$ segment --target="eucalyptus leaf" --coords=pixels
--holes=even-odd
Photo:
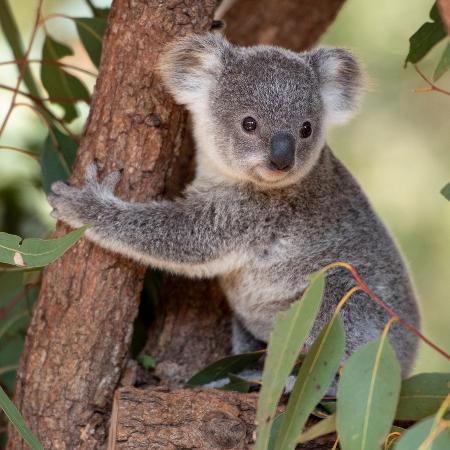
[[[294,450],[309,416],[326,392],[334,378],[345,352],[345,331],[340,315],[335,315],[317,338],[307,355],[299,371],[292,393],[291,393],[275,450]]]
[[[272,421],[276,413],[277,404],[282,393],[287,378],[292,370],[305,341],[311,329],[319,310],[323,294],[325,282],[325,277],[323,273],[313,275],[310,285],[300,300],[293,303],[289,309],[278,314],[275,320],[275,324],[269,341],[262,382],[262,387],[259,399],[256,417],[257,429],[257,439],[253,450],[266,450],[269,443]]]
[[[2,232],[0,232],[0,262],[25,268],[46,266],[55,260],[68,250],[84,233],[87,227],[82,227],[59,238],[46,240],[31,238],[23,240],[18,236]]]
[[[203,369],[188,380],[187,385],[189,387],[199,386],[207,384],[220,379],[227,378],[230,373],[236,374],[253,365],[261,358],[265,350],[259,351],[239,354],[226,357],[215,362]]]
[[[450,201],[450,183],[447,184],[447,185],[442,188],[441,193],[446,199]]]
[[[391,428],[394,418],[400,391],[401,381],[401,372],[400,365],[385,333],[378,339],[370,342],[362,347],[352,354],[345,365],[339,382],[337,396],[337,428],[342,448],[346,450],[380,450],[383,440]]]
[[[103,37],[107,27],[107,18],[95,17],[93,18],[74,18],[77,29],[80,39],[88,54],[91,60],[96,67],[99,67],[101,55]]]
[[[69,136],[61,132],[57,128],[52,128],[49,133],[46,139],[41,156],[41,171],[43,187],[46,193],[50,192],[52,183],[56,181],[64,181],[70,177],[75,159],[78,146],[76,141]]]
[[[43,446],[40,443],[37,439],[31,432],[20,413],[1,387],[0,385],[0,406],[3,410],[5,414],[17,430],[21,436],[30,446],[34,450],[44,450]]]
[[[443,53],[435,70],[433,77],[434,81],[438,80],[450,67],[450,41],[445,48]]]
[[[430,12],[430,17],[433,22],[427,22],[420,27],[409,39],[410,45],[409,52],[405,61],[405,67],[409,61],[414,64],[418,62],[439,42],[444,39],[447,35],[445,28],[439,15],[439,11],[435,2]]]
[[[396,415],[396,420],[418,420],[429,416],[436,413],[443,401],[449,393],[450,379],[450,373],[422,373],[405,380],[402,383],[400,395]]]
[[[334,432],[336,431],[336,415],[334,414],[322,420],[316,424],[309,428],[301,434],[299,440],[298,438],[298,443],[303,443]]]
[[[269,442],[267,450],[274,450],[276,441],[277,441],[280,431],[282,422],[283,422],[285,414],[285,412],[282,412],[275,417],[272,423],[272,426],[270,431],[270,435]]]
[[[222,387],[221,389],[224,390],[233,391],[238,392],[245,393],[249,392],[250,388],[256,384],[250,381],[230,373],[228,376],[230,382]]]
[[[393,450],[411,450],[416,449],[425,450],[446,450],[450,449],[450,428],[446,428],[430,439],[429,445],[422,446],[429,437],[435,424],[435,417],[430,417],[416,424],[407,430],[403,435],[396,443]]]
[[[83,83],[77,78],[67,72],[60,66],[53,64],[45,63],[45,61],[56,62],[65,56],[74,55],[71,48],[55,40],[46,34],[42,52],[42,59],[44,62],[41,66],[41,79],[42,83],[49,95],[51,102],[59,104],[65,110],[64,121],[70,122],[77,117],[77,112],[75,108],[74,103],[78,101],[86,101],[88,104],[90,100],[89,92]]]

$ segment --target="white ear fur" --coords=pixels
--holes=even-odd
[[[349,51],[339,48],[331,48],[321,47],[308,54],[308,60],[316,74],[319,81],[321,94],[326,112],[326,122],[329,124],[341,124],[347,122],[356,112],[364,83],[364,73],[358,61]]]
[[[231,48],[231,44],[219,34],[211,33],[204,35],[191,35],[180,39],[169,45],[166,52],[162,56],[159,63],[159,71],[166,86],[178,103],[186,105],[192,105],[204,95],[217,78],[223,66],[223,56],[226,50]]]

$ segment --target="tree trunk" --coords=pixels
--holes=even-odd
[[[313,46],[335,18],[345,0],[304,0],[300,1],[285,0],[236,0],[224,13],[223,18],[226,24],[226,33],[232,42],[246,46],[257,44],[272,44],[288,48],[297,51],[303,51]]]
[[[145,268],[83,240],[45,271],[40,296],[34,311],[19,369],[15,402],[46,449],[99,449],[105,446],[113,395],[127,366],[129,346]],[[85,167],[95,158],[104,174],[116,168],[125,169],[117,194],[124,199],[142,201],[176,192],[179,184],[171,178],[186,178],[182,170],[188,166],[179,156],[186,116],[180,107],[176,107],[162,88],[155,73],[155,63],[165,43],[188,32],[204,32],[211,27],[215,0],[132,0],[114,0],[104,43],[101,67],[86,129],[80,147],[72,181],[81,185]],[[147,351],[158,359],[156,375],[167,385],[180,385],[186,378],[206,364],[229,352],[229,314],[222,295],[214,282],[194,282],[172,277],[165,288],[157,319],[150,332]],[[274,42],[300,51],[312,44],[333,20],[343,0],[307,0],[303,2],[268,0],[254,1],[240,0],[224,15],[228,25],[227,33],[232,41],[242,44]],[[195,403],[198,411],[209,410],[209,403],[227,411],[241,402],[253,404],[252,414],[245,412],[245,440],[252,426],[255,396],[211,391],[203,392],[196,403],[197,395],[186,390],[170,393],[155,400],[165,412],[164,422],[175,434],[177,420],[185,421],[175,409],[163,406],[176,396],[188,409],[191,401]],[[116,405],[116,410],[125,414],[141,411],[138,421],[115,421],[117,433],[132,425],[132,435],[141,435],[146,448],[173,448],[150,443],[155,431],[146,414],[144,400]],[[199,420],[194,420],[183,428],[187,434],[200,438],[185,448],[227,448],[228,430],[217,427],[215,439],[226,443],[219,447],[203,447]],[[138,448],[139,440],[128,439],[126,445],[116,438],[116,432],[111,441],[112,448]],[[25,445],[16,432],[11,428],[9,449],[24,449]],[[56,236],[69,230],[59,223]],[[133,392],[139,397],[139,390],[119,391],[116,400],[125,392]]]
[[[144,272],[143,267],[83,240],[45,271],[40,296],[34,311],[18,373],[15,403],[46,449],[91,449],[103,447],[106,437],[106,430],[113,394],[127,361],[133,321],[137,313]],[[81,184],[86,166],[95,158],[104,174],[117,167],[125,169],[117,195],[130,200],[142,201],[162,195],[180,146],[186,116],[163,89],[155,72],[155,64],[163,47],[168,41],[189,31],[206,32],[211,26],[215,3],[211,0],[160,1],[156,0],[138,1],[115,0],[111,8],[108,31],[104,41],[102,61],[86,129],[80,146],[72,180],[75,184]],[[9,449],[27,448],[17,433],[10,427]],[[67,227],[58,224],[56,236],[68,231]]]

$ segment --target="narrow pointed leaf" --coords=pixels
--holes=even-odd
[[[448,183],[443,189],[442,187],[441,193],[446,199],[450,201],[450,183]]]
[[[44,450],[43,446],[40,443],[37,439],[31,432],[20,413],[1,387],[0,385],[0,406],[3,410],[5,414],[14,426],[18,431],[21,436],[30,446],[34,450]]]
[[[399,396],[401,383],[401,369],[394,351],[385,334],[380,338],[367,344],[358,350],[348,359],[339,382],[337,396],[337,427],[342,448],[346,450],[379,450],[386,435],[389,431],[393,422]]]
[[[257,439],[253,450],[266,450],[269,442],[271,425],[276,412],[276,408],[287,378],[292,370],[296,360],[311,329],[319,310],[324,290],[325,278],[323,272],[313,275],[310,285],[301,299],[291,305],[289,309],[278,314],[275,320],[275,325],[269,341],[262,382],[262,387],[259,399],[256,418],[257,426]]]
[[[265,351],[255,351],[257,352],[252,352],[229,356],[216,361],[210,365],[203,369],[188,380],[187,385],[189,387],[200,386],[225,378],[227,378],[230,373],[236,374],[256,363],[261,358]]]
[[[450,69],[450,43],[448,43],[444,50],[444,51],[435,70],[433,77],[434,81],[438,80],[446,71]]]
[[[412,420],[416,421],[436,413],[442,403],[448,394],[450,383],[450,373],[422,373],[405,380],[402,383],[400,395],[396,415],[396,420]]]
[[[427,22],[420,27],[409,39],[410,45],[409,52],[405,61],[405,67],[408,62],[410,62],[414,64],[418,62],[439,42],[447,36],[447,34],[440,17],[438,9],[435,3],[430,12],[430,17],[433,22]]]
[[[63,181],[69,178],[71,174],[76,155],[78,145],[76,141],[69,136],[60,132],[57,128],[52,128],[53,133],[49,133],[45,142],[41,156],[41,171],[43,187],[45,192],[49,193],[51,189],[51,185],[56,181]]]
[[[298,439],[298,443],[303,443],[334,432],[336,431],[336,418],[335,413],[314,425],[301,434],[300,438]]]
[[[230,381],[230,382],[222,387],[221,389],[224,390],[239,392],[244,393],[248,393],[251,387],[256,385],[255,384],[248,380],[235,375],[231,373],[227,375]]]
[[[448,427],[437,434],[430,439],[429,445],[421,447],[426,442],[430,435],[435,424],[435,417],[430,417],[416,424],[407,430],[395,445],[394,450],[413,450],[417,449],[422,450],[446,450],[450,449],[450,429]]]
[[[282,412],[275,417],[272,423],[272,426],[270,432],[269,444],[268,445],[267,450],[274,450],[275,446],[275,442],[277,441],[279,434],[282,422],[284,418],[286,412]]]
[[[96,67],[99,67],[102,48],[102,40],[107,26],[107,22],[106,18],[101,18],[96,17],[92,18],[74,18],[74,19],[80,39],[88,54],[91,60]]]
[[[301,367],[287,406],[285,417],[282,424],[278,440],[276,444],[276,450],[294,450],[310,414],[323,397],[334,378],[345,352],[345,332],[341,317],[336,314],[321,332],[308,353]]]
[[[43,239],[30,238],[23,240],[18,236],[2,232],[0,232],[0,262],[25,268],[38,267],[42,267],[47,265],[55,260],[71,247],[84,233],[86,227],[82,227],[56,239],[42,240]]]
[[[44,63],[41,66],[41,80],[53,103],[57,103],[64,109],[65,113],[64,120],[69,123],[78,115],[74,105],[75,101],[84,101],[89,102],[90,98],[88,90],[80,80],[67,72],[58,65]],[[57,61],[62,58],[73,54],[73,51],[67,46],[55,40],[47,35],[45,39],[42,54],[43,61]]]

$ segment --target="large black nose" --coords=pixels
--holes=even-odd
[[[271,146],[270,151],[270,160],[275,169],[282,170],[288,170],[293,166],[295,158],[295,139],[293,135],[287,132],[279,132],[273,136],[270,143]]]

